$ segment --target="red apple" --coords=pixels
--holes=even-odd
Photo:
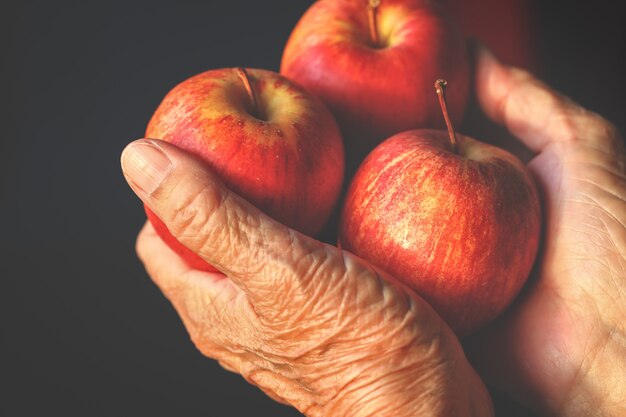
[[[165,140],[196,155],[218,174],[228,187],[280,222],[309,235],[314,235],[323,227],[337,201],[343,180],[344,158],[342,138],[334,118],[323,103],[300,87],[279,74],[265,70],[219,69],[205,72],[187,79],[168,93],[149,122],[145,137]],[[154,214],[146,210],[149,218],[162,239],[194,267],[206,270],[216,270],[178,242]]]
[[[281,73],[302,85],[324,101],[336,117],[344,135],[348,158],[360,161],[376,144],[393,134],[410,129],[443,127],[439,110],[431,98],[433,81],[438,78],[447,78],[453,87],[448,92],[450,110],[453,120],[460,121],[463,115],[468,95],[469,71],[466,45],[460,33],[444,13],[438,1],[418,0],[329,0],[315,1],[298,23],[290,36],[282,57]]]
[[[376,147],[359,168],[349,188],[342,214],[340,229],[340,242],[343,248],[371,262],[410,286],[426,299],[459,336],[470,334],[499,315],[517,295],[526,280],[533,265],[540,236],[540,205],[534,182],[522,163],[506,151],[461,135],[438,130],[412,130],[395,135]]]

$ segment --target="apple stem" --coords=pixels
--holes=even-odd
[[[449,135],[450,139],[450,144],[453,152],[456,153],[457,151],[457,140],[454,128],[450,119],[447,107],[445,96],[445,88],[447,85],[447,81],[443,79],[438,79],[435,83],[435,87],[439,100],[440,106],[442,111]]]
[[[249,97],[255,117],[257,116],[259,112],[255,91],[252,86],[250,78],[248,73],[246,69],[242,67],[239,67],[236,69],[239,76],[243,83]]]
[[[370,38],[374,45],[378,46],[380,41],[378,33],[377,20],[377,10],[382,0],[369,0],[368,9],[368,15],[370,34]]]

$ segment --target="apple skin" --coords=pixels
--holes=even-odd
[[[281,73],[300,84],[323,100],[336,117],[344,137],[349,162],[358,163],[381,141],[396,133],[417,128],[445,128],[436,100],[432,100],[432,88],[434,80],[443,78],[450,82],[446,92],[450,114],[454,124],[460,124],[466,105],[470,80],[467,47],[460,32],[444,12],[440,2],[424,0],[382,0],[377,10],[378,31],[382,47],[374,47],[370,38],[367,0],[318,0],[306,11],[292,32],[284,50],[281,65]]]
[[[435,130],[414,130],[395,135],[375,148],[358,170],[350,186],[342,212],[340,227],[340,241],[341,247],[371,262],[417,291],[442,317],[460,337],[474,332],[500,314],[519,293],[532,268],[540,239],[541,211],[537,191],[531,176],[519,160],[503,150],[458,134],[458,154],[451,151],[447,132]]]
[[[165,140],[195,155],[215,171],[229,188],[275,219],[305,234],[314,235],[323,227],[338,199],[343,180],[344,168],[344,151],[340,131],[332,115],[321,101],[297,85],[279,74],[267,70],[247,69],[249,78],[257,99],[260,118],[255,117],[252,101],[236,69],[216,69],[194,76],[179,84],[166,95],[147,126],[146,137]],[[202,270],[215,271],[213,267],[176,240],[156,215],[146,208],[147,215],[160,237],[191,266]]]

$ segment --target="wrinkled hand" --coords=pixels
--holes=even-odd
[[[216,359],[225,368],[238,373],[276,400],[290,404],[308,416],[375,416],[379,417],[426,416],[492,416],[490,399],[482,383],[465,358],[459,343],[450,330],[423,300],[355,256],[302,235],[271,219],[226,188],[215,176],[196,160],[173,146],[161,141],[140,140],[128,146],[122,157],[124,172],[133,190],[165,223],[174,236],[227,276],[192,270],[159,239],[148,223],[139,235],[136,249],[149,274],[173,304],[198,349],[207,356]]]
[[[477,57],[476,88],[479,102],[489,117],[501,124],[537,154],[528,165],[543,192],[545,208],[545,239],[537,271],[514,308],[493,326],[468,343],[479,370],[489,382],[543,415],[626,416],[626,156],[622,139],[610,123],[553,91],[524,71],[503,66],[483,48]]]

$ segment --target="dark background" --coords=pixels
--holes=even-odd
[[[118,156],[127,142],[141,137],[150,116],[167,90],[187,77],[210,68],[244,65],[278,70],[282,48],[294,24],[311,2],[294,0],[153,1],[42,1],[2,2],[0,10],[0,67],[2,71],[0,161],[0,258],[1,298],[0,415],[26,416],[58,413],[65,416],[166,415],[197,416],[297,416],[298,412],[270,401],[259,391],[196,352],[175,313],[148,278],[134,254],[134,237],[145,218],[140,205],[122,178]],[[623,0],[593,2],[537,1],[533,15],[539,76],[584,105],[606,116],[625,131],[625,10]]]

